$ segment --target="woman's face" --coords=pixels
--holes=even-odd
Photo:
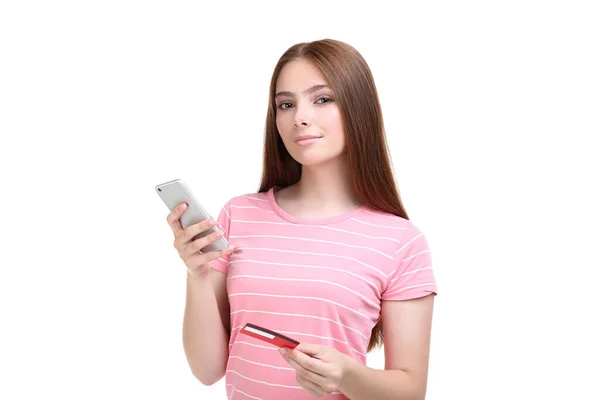
[[[276,84],[276,124],[279,133],[287,150],[294,159],[304,166],[313,166],[325,163],[341,156],[345,149],[345,140],[341,115],[332,90],[327,84],[316,67],[308,61],[303,59],[298,59],[288,63],[281,71]]]

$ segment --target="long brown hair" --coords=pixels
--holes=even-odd
[[[286,187],[298,182],[301,176],[301,165],[293,159],[283,144],[276,126],[276,114],[275,93],[277,80],[282,69],[290,61],[301,58],[312,62],[321,73],[333,91],[342,116],[346,145],[346,155],[354,191],[362,203],[376,210],[384,211],[408,219],[395,184],[384,128],[381,108],[372,73],[365,60],[357,50],[346,43],[330,39],[294,44],[280,58],[274,70],[271,81],[265,135],[262,177],[259,192],[266,192],[274,186]],[[381,318],[373,329],[367,351],[383,346],[383,332]]]

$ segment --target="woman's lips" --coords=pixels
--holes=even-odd
[[[314,143],[321,139],[321,137],[308,137],[296,141],[296,145],[297,144],[301,146],[306,146]]]

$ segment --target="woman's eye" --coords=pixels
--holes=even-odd
[[[278,105],[279,110],[280,109],[284,110],[293,107],[293,104],[289,102],[284,102]],[[317,99],[315,103],[318,104],[324,104],[328,103],[332,101],[332,99],[325,97],[324,97]]]
[[[317,100],[317,103],[322,104],[323,104],[327,103],[331,101],[331,99],[323,97]]]

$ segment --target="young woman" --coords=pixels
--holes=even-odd
[[[175,235],[175,246],[189,270],[183,332],[184,349],[193,374],[205,385],[213,384],[225,376],[227,397],[235,399],[307,399],[318,397],[359,400],[423,399],[426,393],[433,301],[437,290],[427,240],[421,231],[409,221],[395,185],[387,148],[379,100],[370,69],[361,55],[350,45],[331,39],[293,45],[279,60],[272,77],[267,117],[262,183],[258,192],[229,199],[216,221],[210,220],[182,229],[179,219],[185,209],[184,204],[169,214],[168,221]],[[289,336],[301,343],[293,350],[280,354],[277,348],[239,332],[249,322]],[[366,368],[366,352],[384,344],[385,370]],[[232,246],[221,252],[199,253],[199,249],[217,239],[224,234]],[[217,224],[220,232],[190,242],[195,235]]]

